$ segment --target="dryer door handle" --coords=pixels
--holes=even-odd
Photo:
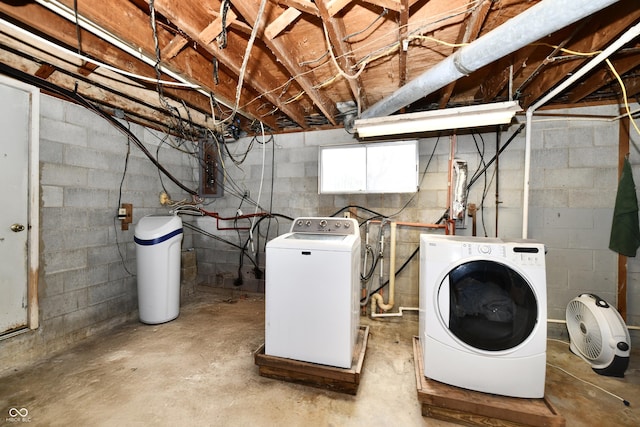
[[[449,275],[447,274],[443,280],[438,288],[437,299],[437,310],[443,322],[447,328],[449,327],[450,311],[450,306],[451,302],[450,297],[450,286]]]

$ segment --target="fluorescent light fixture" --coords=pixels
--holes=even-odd
[[[389,116],[355,120],[354,126],[360,138],[411,133],[416,133],[452,129],[470,128],[491,125],[508,124],[521,108],[516,100],[497,103],[486,104],[396,115]]]

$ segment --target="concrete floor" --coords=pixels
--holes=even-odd
[[[8,415],[10,408],[27,408],[30,425],[153,426],[423,426],[448,426],[453,424],[423,417],[417,399],[413,359],[412,338],[418,331],[417,315],[409,314],[402,319],[371,320],[363,318],[361,323],[370,325],[370,336],[358,394],[353,396],[260,377],[252,354],[264,341],[264,298],[226,290],[200,291],[184,302],[179,319],[162,325],[145,325],[135,322],[118,327],[109,334],[92,337],[63,353],[35,365],[8,371],[0,379],[0,425],[19,425],[22,420]],[[550,366],[547,370],[546,395],[565,418],[567,426],[640,426],[640,352],[635,350],[625,379],[603,377],[593,373],[588,365],[569,352],[567,343],[548,341],[548,361],[629,400],[632,406],[625,407],[621,401]]]

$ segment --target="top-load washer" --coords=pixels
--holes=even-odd
[[[544,244],[529,240],[509,241],[493,238],[432,235],[422,234],[420,240],[420,301],[419,324],[425,376],[452,385],[478,391],[514,397],[539,398],[544,396],[546,361],[547,313],[545,259]]]
[[[324,217],[305,217],[295,219],[289,232],[268,241],[266,248],[265,305],[265,354],[280,357],[343,368],[351,368],[353,353],[358,334],[359,324],[360,260],[360,232],[356,219]]]

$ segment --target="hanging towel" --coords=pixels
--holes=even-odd
[[[609,247],[612,250],[622,255],[629,257],[635,257],[638,247],[640,247],[640,230],[638,214],[638,204],[634,180],[633,179],[631,166],[627,157],[625,157],[621,176],[618,187],[613,216]]]

